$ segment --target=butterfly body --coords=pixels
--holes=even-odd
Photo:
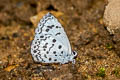
[[[62,63],[60,64],[68,63],[70,61],[74,63],[75,63],[75,59],[74,58],[77,54],[78,53],[73,53],[71,49],[70,43],[66,34],[62,26],[58,21],[51,13],[47,13],[40,21],[40,24],[39,22],[38,26],[35,31],[35,36],[33,42],[32,40],[31,49],[31,53],[33,58],[35,62],[48,63]]]

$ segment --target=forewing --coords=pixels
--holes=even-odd
[[[71,48],[70,43],[66,34],[62,26],[56,18],[50,13],[47,14],[41,19],[39,25],[38,23],[38,28],[36,30],[37,35],[38,34],[42,34],[40,33],[45,34],[47,34],[45,35],[50,34],[61,43],[65,46],[66,50],[68,53],[69,54],[71,54]]]

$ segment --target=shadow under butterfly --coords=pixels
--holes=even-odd
[[[40,21],[37,28],[36,27],[34,39],[32,42],[31,47],[31,53],[33,58],[35,62],[48,63],[57,63],[64,64],[69,62],[73,62],[71,63],[75,64],[75,58],[77,55],[77,53],[71,49],[70,43],[66,34],[62,26],[59,22],[51,13],[47,13]]]

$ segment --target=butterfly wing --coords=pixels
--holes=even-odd
[[[60,41],[63,45],[65,45],[68,50],[69,53],[71,53],[71,48],[70,43],[66,34],[62,26],[54,16],[50,13],[47,14],[41,19],[39,25],[38,23],[38,27],[35,32],[36,33],[42,34],[40,33],[45,34],[47,34],[45,35],[50,34]]]
[[[70,43],[64,30],[61,25],[58,21],[52,14],[49,13],[47,14],[41,19],[39,25],[38,23],[38,27],[35,32],[35,36],[31,46],[31,53],[33,57],[36,62],[51,63],[63,63],[63,64],[68,62],[69,60],[69,56],[71,56],[71,48]]]

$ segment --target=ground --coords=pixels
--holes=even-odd
[[[0,0],[0,80],[119,80],[120,78],[120,49],[119,44],[120,46],[120,41],[118,37],[110,34],[107,30],[106,27],[103,22],[103,17],[105,6],[106,4],[107,6],[107,1],[105,0],[33,0]],[[36,63],[34,62],[30,53],[30,44],[34,37],[34,31],[37,26],[35,26],[35,22],[32,20],[33,16],[40,14],[41,16],[46,13],[47,12],[51,12],[56,16],[63,26],[67,34],[71,44],[73,50],[77,51],[78,54],[76,58],[76,63],[74,64],[70,63],[61,65],[62,64],[46,64]]]

